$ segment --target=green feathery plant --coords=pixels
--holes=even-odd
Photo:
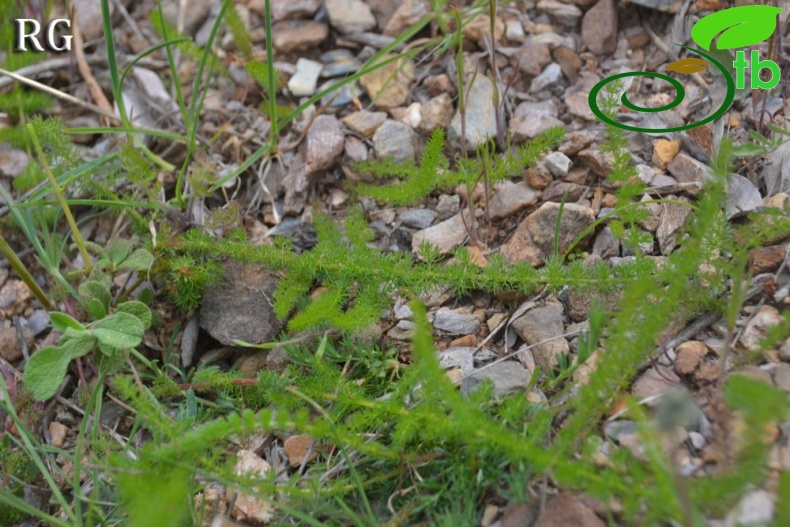
[[[564,136],[564,131],[560,126],[545,131],[533,140],[512,151],[500,156],[495,153],[493,145],[487,143],[479,147],[476,158],[460,158],[454,171],[450,169],[448,160],[444,154],[445,138],[443,129],[436,129],[427,143],[418,168],[412,163],[394,163],[390,160],[371,160],[355,164],[355,168],[361,172],[370,174],[381,179],[402,178],[402,183],[386,186],[363,183],[355,184],[355,189],[361,194],[393,205],[413,205],[426,197],[437,189],[453,188],[461,184],[473,188],[485,172],[490,186],[522,173],[525,169],[535,164],[541,156],[558,144]]]

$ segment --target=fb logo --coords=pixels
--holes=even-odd
[[[666,105],[655,108],[640,107],[630,102],[624,92],[621,97],[622,104],[633,111],[654,113],[669,110],[681,104],[685,96],[685,90],[679,81],[667,75],[655,72],[627,72],[607,77],[594,86],[589,95],[588,102],[593,113],[605,123],[625,130],[648,133],[664,133],[682,131],[704,125],[723,115],[729,108],[734,99],[736,89],[746,89],[746,70],[751,67],[750,84],[751,89],[772,89],[780,82],[779,66],[771,60],[761,60],[758,50],[752,50],[749,55],[743,50],[737,51],[732,66],[735,72],[735,80],[729,70],[710,54],[714,39],[718,36],[714,50],[727,50],[750,46],[764,41],[772,36],[776,28],[778,14],[784,10],[776,7],[764,5],[748,5],[719,11],[700,19],[693,27],[690,34],[691,38],[701,49],[676,44],[703,58],[689,58],[676,61],[668,66],[667,70],[682,74],[690,74],[701,71],[711,65],[721,72],[727,84],[726,97],[716,112],[700,121],[676,127],[657,129],[641,128],[620,123],[600,110],[597,100],[599,92],[608,84],[618,79],[635,76],[646,76],[661,79],[671,84],[676,90],[675,99]],[[771,76],[763,81],[759,73],[766,69]]]
[[[60,38],[60,44],[56,43],[55,32],[60,24],[68,28],[72,25],[69,19],[57,19],[53,20],[48,24],[45,36],[43,46],[38,36],[41,31],[41,25],[36,19],[15,19],[15,29],[16,41],[15,51],[20,52],[29,51],[25,43],[29,43],[31,47],[38,51],[43,51],[48,50],[54,52],[71,51],[71,45],[72,35],[65,35]]]

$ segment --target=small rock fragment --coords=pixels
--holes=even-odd
[[[786,392],[790,392],[790,364],[782,363],[778,363],[773,372],[774,384],[780,389]]]
[[[384,122],[376,131],[373,135],[373,139],[374,150],[378,159],[385,159],[391,157],[395,162],[413,161],[416,156],[416,147],[417,137],[410,127],[402,122],[389,119]]]
[[[581,69],[583,64],[581,59],[577,53],[573,49],[563,46],[554,49],[553,58],[555,62],[559,64],[564,75],[571,83],[575,82]]]
[[[222,277],[218,282],[208,285],[202,299],[200,311],[200,326],[217,340],[226,345],[233,345],[236,339],[255,344],[259,344],[272,341],[282,329],[283,323],[274,312],[271,301],[279,279],[274,273],[260,266],[240,264],[230,260],[225,266]]]
[[[748,262],[750,272],[754,275],[771,272],[775,272],[786,258],[786,247],[783,245],[773,245],[775,246],[761,247],[750,250]]]
[[[440,309],[435,315],[433,324],[435,328],[452,334],[462,335],[466,335],[474,333],[480,325],[480,321],[475,315],[458,313],[448,309]]]
[[[383,34],[395,37],[399,36],[403,31],[417,23],[423,17],[431,12],[431,8],[426,0],[404,0],[392,15],[384,28]]]
[[[658,240],[662,255],[667,255],[672,252],[677,245],[676,239],[681,231],[690,212],[688,207],[671,203],[663,205],[663,212],[661,216],[660,223],[656,231],[656,235]],[[688,202],[688,199],[684,197],[669,196],[668,199]]]
[[[314,94],[319,76],[323,69],[324,65],[318,62],[302,58],[298,58],[296,65],[296,70],[294,74],[288,81],[288,88],[292,95],[296,97],[309,96]]]
[[[617,47],[617,38],[618,14],[614,0],[599,0],[596,5],[587,11],[583,17],[581,35],[583,43],[595,54],[598,55],[613,53]]]
[[[271,522],[273,518],[273,509],[269,503],[257,497],[260,493],[256,492],[254,496],[243,492],[239,492],[236,498],[233,511],[233,516],[240,521],[251,521],[264,524]],[[261,479],[265,479],[267,474],[271,468],[269,464],[254,453],[254,452],[247,450],[241,450],[237,453],[238,459],[234,470],[237,475],[242,475],[253,476]]]
[[[493,104],[494,96],[494,88],[493,81],[486,76],[478,75],[469,89],[466,110],[466,137],[467,145],[473,147],[478,145],[497,135],[497,128],[496,111]],[[461,112],[457,111],[452,120],[448,136],[451,141],[459,142],[462,134],[462,123]]]
[[[724,523],[725,527],[751,526],[766,525],[770,524],[774,516],[774,506],[775,496],[764,490],[754,490],[743,496],[736,507],[726,518]]]
[[[279,51],[283,53],[287,53],[316,47],[325,41],[329,35],[329,27],[323,23],[312,21],[300,21],[286,21],[275,23],[272,29],[273,33],[272,40],[273,46]]]
[[[464,375],[472,372],[474,368],[474,360],[473,355],[475,347],[451,347],[438,353],[440,369],[449,369],[460,368]]]
[[[536,267],[542,265],[554,250],[554,236],[560,204],[552,202],[546,202],[539,209],[528,216],[518,227],[508,242],[501,247],[501,251],[511,262],[526,261]],[[596,220],[591,208],[567,202],[564,206],[559,228],[559,253],[564,252],[578,235]]]
[[[708,351],[706,346],[703,342],[697,341],[688,341],[679,345],[675,350],[677,357],[675,364],[675,371],[681,375],[691,375],[701,363]]]
[[[744,329],[739,342],[746,349],[753,352],[760,349],[760,341],[766,336],[769,329],[783,323],[784,319],[777,309],[772,306],[766,305],[762,305],[759,309],[751,318]]]
[[[68,432],[68,427],[67,427],[60,423],[55,421],[50,421],[48,429],[50,437],[50,444],[56,448],[62,448],[65,442]]]
[[[667,166],[668,172],[674,176],[678,181],[683,183],[692,182],[703,183],[707,180],[710,169],[704,164],[685,153],[679,153],[674,158]]]
[[[528,207],[536,204],[540,196],[540,192],[529,186],[526,182],[514,183],[507,181],[496,186],[496,192],[488,204],[489,213],[492,219],[501,219],[518,213]]]
[[[525,389],[529,382],[530,376],[520,363],[513,361],[498,362],[477,371],[462,381],[460,389],[462,393],[467,395],[475,391],[481,382],[485,380],[491,380],[493,384],[493,390],[495,395],[505,395],[517,392]]]
[[[603,259],[607,259],[614,256],[619,256],[620,250],[620,241],[615,236],[611,228],[607,225],[596,237],[593,246],[593,254],[598,256]]]
[[[382,108],[393,108],[403,105],[407,100],[410,93],[410,86],[415,74],[415,68],[410,60],[395,60],[364,75],[360,78],[359,83],[376,106]],[[382,60],[390,58],[386,55]]]
[[[551,63],[551,57],[548,45],[534,42],[535,41],[529,41],[516,50],[511,59],[511,63],[518,68],[519,73],[531,77],[535,77],[539,75],[545,66]]]
[[[419,229],[424,229],[430,226],[438,215],[433,210],[427,209],[410,209],[399,215],[399,218],[402,224],[408,227]]]
[[[565,527],[569,526],[580,527],[605,527],[606,524],[596,515],[594,511],[577,499],[569,491],[561,491],[556,497],[549,499],[533,527]]]
[[[552,152],[544,159],[544,164],[549,171],[554,177],[563,178],[567,175],[572,164],[572,162],[568,156],[560,152]]]
[[[567,340],[562,336],[564,332],[563,317],[563,306],[558,302],[551,302],[544,306],[531,309],[512,323],[512,327],[523,340],[533,347],[532,352],[536,362],[544,371],[554,369],[558,364],[557,355],[568,355],[570,350]]]
[[[422,120],[418,128],[422,133],[431,133],[437,128],[447,129],[450,125],[453,117],[453,110],[452,101],[450,97],[446,92],[431,99],[424,104],[421,109],[421,116]]]
[[[727,195],[725,211],[727,219],[738,217],[762,207],[762,197],[759,191],[753,183],[745,177],[734,173],[728,174],[727,187]]]
[[[317,453],[311,447],[313,444],[313,439],[308,435],[304,434],[292,435],[284,441],[283,446],[286,455],[289,461],[290,467],[297,467],[302,465],[309,450],[311,455],[308,459],[308,463],[312,461],[317,457]]]
[[[652,161],[654,164],[660,168],[665,169],[667,166],[675,157],[679,153],[680,147],[680,141],[672,141],[664,139],[658,139],[654,145]]]
[[[557,0],[539,0],[537,4],[537,9],[548,14],[552,20],[561,25],[571,28],[575,28],[582,16],[582,10],[575,5],[563,3]]]
[[[462,218],[460,212],[454,216],[440,223],[414,233],[412,240],[412,248],[413,252],[417,253],[422,243],[427,242],[437,246],[439,250],[440,254],[446,254],[455,247],[463,243],[467,236],[466,225],[470,225],[468,215],[466,213],[466,224]]]
[[[359,111],[351,113],[342,119],[343,123],[352,131],[366,137],[372,136],[379,127],[387,120],[387,116],[386,112],[372,112],[364,109]]]
[[[542,73],[533,79],[530,86],[530,92],[535,93],[542,91],[545,87],[553,86],[560,82],[562,78],[562,70],[559,64],[552,62],[542,72]]]
[[[361,0],[325,0],[325,5],[330,22],[335,29],[344,34],[364,32],[371,30],[376,26],[376,20],[369,6]]]
[[[658,365],[658,370],[653,367],[650,368],[635,381],[631,391],[634,397],[641,399],[656,398],[665,394],[676,387],[680,381],[679,377],[673,371],[668,368]],[[658,401],[654,399],[647,403],[650,407],[656,405]]]

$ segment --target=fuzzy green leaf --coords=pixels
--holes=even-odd
[[[137,317],[143,324],[145,329],[150,328],[152,320],[152,314],[150,308],[142,302],[135,300],[120,303],[117,307],[117,312],[122,312],[131,314]]]
[[[82,324],[67,314],[60,312],[52,312],[49,314],[53,329],[61,333],[64,333],[68,327],[75,330],[84,330],[85,328]]]
[[[92,331],[98,340],[103,352],[107,347],[127,349],[136,347],[141,342],[145,329],[143,322],[136,316],[132,314],[123,312],[118,312],[98,322],[94,327]]]
[[[86,302],[85,307],[88,312],[94,320],[99,320],[103,319],[107,315],[107,311],[103,303],[99,299],[93,298]]]
[[[129,257],[132,247],[132,241],[120,238],[115,238],[107,246],[105,250],[106,257],[112,266],[116,267]]]
[[[147,249],[137,249],[126,259],[119,265],[119,269],[123,269],[137,271],[147,271],[154,261],[153,255]]]
[[[85,282],[79,286],[78,292],[81,299],[86,304],[92,299],[97,299],[104,306],[105,310],[110,307],[111,295],[109,288],[101,282],[95,280],[91,280]]]
[[[69,352],[62,347],[56,346],[41,348],[31,356],[25,368],[23,379],[26,386],[32,393],[35,400],[42,401],[53,397],[65,377],[68,366],[72,358]]]
[[[84,332],[83,334],[73,338],[64,339],[59,346],[69,354],[72,359],[84,356],[91,352],[95,347],[97,342],[96,338],[88,332]]]

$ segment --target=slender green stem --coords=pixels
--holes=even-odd
[[[48,311],[54,309],[54,306],[35,280],[26,267],[6,241],[0,234],[0,251],[30,290]]]
[[[31,136],[34,146],[43,168],[53,190],[69,225],[72,234],[84,261],[84,267],[86,274],[90,274],[92,267],[92,262],[86,248],[84,241],[67,202],[64,194],[49,166],[35,130],[31,124],[27,124],[27,128]]]
[[[273,54],[273,36],[270,0],[265,0],[265,20],[266,42],[267,70],[267,81],[270,127],[270,147],[272,154],[276,154],[279,135],[279,124],[277,116],[276,83]]]

